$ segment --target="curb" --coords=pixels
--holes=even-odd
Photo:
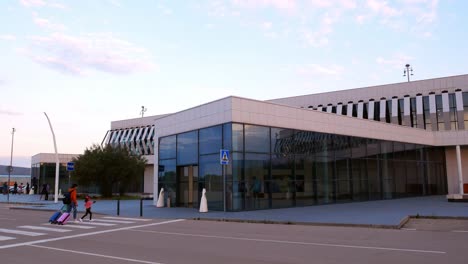
[[[400,229],[400,225],[366,224],[359,224],[337,223],[333,223],[311,222],[301,222],[285,221],[263,220],[259,220],[237,219],[215,218],[206,218],[197,217],[193,218],[187,218],[191,220],[204,221],[230,222],[245,223],[264,224],[268,224],[291,225],[296,225],[319,226],[343,227],[373,228],[388,229]]]

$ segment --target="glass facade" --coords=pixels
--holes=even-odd
[[[170,200],[171,206],[198,207],[203,187],[207,192],[208,209],[213,210],[223,210],[225,202],[227,211],[252,210],[383,199],[428,195],[446,194],[447,190],[444,149],[435,147],[306,131],[233,123],[226,124],[161,138],[159,142],[159,190],[164,187]],[[219,149],[230,149],[230,164],[225,167],[226,183],[223,189],[223,168],[219,160]],[[227,194],[224,199],[224,188]]]

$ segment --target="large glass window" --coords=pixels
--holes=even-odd
[[[160,138],[159,149],[159,159],[167,159],[176,158],[176,136],[174,135],[175,136],[171,136]]]
[[[244,125],[245,133],[245,152],[270,153],[270,130],[268,127],[249,125]]]
[[[186,132],[188,133],[179,134],[177,137],[177,165],[196,164],[198,161],[198,131]]]
[[[220,149],[222,149],[222,126],[217,126],[213,127],[207,128],[199,130],[199,141],[200,155],[209,154],[219,153]]]
[[[241,124],[233,123],[232,126],[232,151],[243,151],[244,149],[244,126]]]

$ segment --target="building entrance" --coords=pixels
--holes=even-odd
[[[177,207],[185,207],[194,208],[198,207],[199,196],[198,187],[198,165],[189,165],[185,166],[177,166],[177,180],[178,184],[177,199]]]

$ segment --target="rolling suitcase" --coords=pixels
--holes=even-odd
[[[62,225],[66,224],[70,217],[70,213],[66,212],[64,212],[57,221],[57,224]]]
[[[62,212],[60,211],[55,212],[51,217],[50,216],[49,223],[53,224],[57,223],[58,218],[59,219],[62,214]]]

